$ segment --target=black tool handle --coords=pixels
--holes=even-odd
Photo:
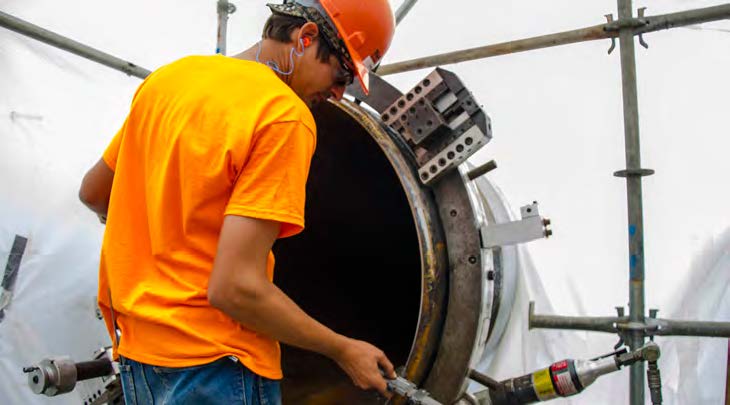
[[[75,363],[77,374],[77,381],[81,381],[93,378],[107,376],[113,373],[113,369],[111,361],[107,358],[95,360]]]

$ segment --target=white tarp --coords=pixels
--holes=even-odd
[[[534,265],[524,247],[520,249],[521,271],[512,320],[488,371],[495,378],[513,377],[540,368],[562,358],[589,358],[609,351],[617,339],[613,335],[526,330],[527,301],[535,300],[537,312],[571,315],[612,315],[612,307],[627,303],[625,183],[610,174],[624,166],[618,55],[605,56],[610,41],[599,41],[449,66],[461,77],[494,120],[495,139],[474,161],[496,158],[501,168],[490,175],[516,206],[539,199],[542,213],[553,220],[554,238],[530,244]],[[0,28],[0,189],[0,258],[6,258],[16,234],[29,238],[11,300],[0,327],[0,404],[79,403],[81,392],[51,399],[32,395],[19,369],[49,355],[67,354],[82,360],[107,340],[100,322],[94,319],[93,300],[102,227],[75,197],[84,171],[94,163],[123,120],[138,80]],[[660,317],[730,321],[728,236],[730,188],[725,186],[730,171],[727,102],[730,91],[730,36],[726,22],[647,35],[651,50],[638,49],[643,162],[658,173],[645,181],[647,284],[647,308],[661,308]],[[215,0],[97,2],[88,0],[0,0],[1,10],[151,69],[188,54],[210,54],[215,50]],[[471,0],[455,3],[420,1],[401,25],[386,62],[598,24],[603,14],[616,11],[614,1],[490,2]],[[657,338],[664,352],[661,366],[667,404],[715,404],[723,401],[727,346],[726,339]],[[229,51],[237,51],[255,42],[268,11],[259,1],[241,0],[229,23]],[[626,371],[602,379],[568,404],[624,403],[629,395]],[[682,10],[723,2],[675,0],[649,4],[649,14]],[[404,90],[427,74],[428,70],[394,76],[391,81]]]

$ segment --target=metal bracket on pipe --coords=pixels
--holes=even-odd
[[[543,218],[539,215],[538,205],[536,201],[532,204],[521,207],[521,213],[522,219],[520,220],[483,226],[480,230],[480,235],[483,248],[491,248],[527,242],[545,237],[546,238],[552,235],[552,230],[547,227],[552,223],[549,219]]]
[[[649,25],[651,23],[645,17],[645,13],[646,7],[642,7],[637,10],[638,14],[638,18],[627,18],[616,20],[614,20],[612,14],[604,15],[607,19],[607,23],[604,27],[604,30],[608,32],[616,32],[625,29],[638,29]],[[648,45],[645,41],[642,32],[638,34],[640,44],[646,49],[648,49]],[[609,54],[615,49],[615,38],[612,38],[612,45],[608,52]]]
[[[634,176],[642,177],[649,176],[655,174],[655,171],[652,169],[645,169],[639,168],[641,169],[626,169],[617,171],[612,174],[616,177],[622,177],[624,178]]]
[[[615,31],[619,31],[623,29],[635,29],[643,27],[649,24],[649,21],[643,17],[643,11],[640,18],[619,18],[621,19],[611,21],[605,25],[603,29],[608,32]]]

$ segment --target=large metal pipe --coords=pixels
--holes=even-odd
[[[726,19],[730,18],[730,4],[716,6],[660,15],[646,17],[642,19],[635,19],[631,18],[621,21],[524,39],[423,57],[381,66],[378,71],[381,76],[432,67],[509,54],[550,47],[582,42],[618,37],[618,30],[621,24],[633,27],[633,35],[662,30],[670,28]]]
[[[471,237],[479,240],[476,228],[471,234],[467,225],[442,225],[444,215],[453,222],[461,216],[468,225],[481,220],[482,210],[468,211],[469,198],[459,201],[458,185],[466,193],[482,193],[474,198],[489,206],[489,221],[503,220],[507,210],[500,199],[477,190],[488,186],[484,177],[469,182],[465,173],[455,172],[447,193],[453,200],[444,202],[434,197],[434,190],[421,184],[408,145],[376,117],[352,102],[321,104],[314,112],[318,130],[317,150],[312,162],[307,190],[307,229],[299,236],[278,241],[275,246],[276,264],[275,282],[309,313],[341,333],[371,342],[382,348],[405,377],[427,390],[443,403],[451,403],[463,395],[466,384],[475,346],[484,347],[484,341],[499,336],[503,330],[497,319],[510,311],[513,284],[507,280],[516,273],[515,251],[508,247],[501,251],[473,255],[453,239]],[[282,388],[285,402],[328,404],[369,404],[382,402],[375,395],[362,392],[353,386],[336,365],[318,355],[284,346],[282,356],[285,378]],[[459,311],[460,306],[485,323],[481,326]],[[489,281],[487,270],[500,282]],[[461,265],[470,271],[453,271]]]
[[[0,10],[0,26],[37,40],[52,46],[56,47],[130,75],[143,79],[148,76],[151,72],[135,64],[98,50],[66,37],[60,35],[3,12]]]

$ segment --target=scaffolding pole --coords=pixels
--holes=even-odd
[[[150,71],[137,65],[83,44],[69,38],[62,36],[13,16],[0,11],[0,26],[60,49],[64,50],[130,75],[143,79],[149,75]]]
[[[403,2],[396,11],[395,15],[396,25],[400,24],[401,22],[410,11],[418,0],[404,0]]]
[[[217,37],[216,54],[226,55],[227,35],[227,26],[229,15],[235,12],[236,8],[234,4],[230,3],[226,0],[218,0],[217,5],[218,24]]]
[[[381,76],[491,57],[587,41],[615,38],[619,36],[619,30],[623,28],[630,28],[635,35],[677,27],[702,23],[730,18],[730,4],[722,5],[648,17],[623,19],[602,24],[569,31],[501,43],[418,58],[381,66],[378,72]]]
[[[621,68],[626,168],[625,173],[627,192],[629,255],[629,322],[644,324],[645,304],[644,279],[644,251],[643,206],[639,130],[639,121],[634,36],[629,26],[619,30],[619,37]],[[630,367],[630,405],[644,405],[644,374],[645,366],[643,362],[637,362]],[[619,21],[627,21],[632,18],[632,0],[617,0]],[[631,350],[636,350],[644,345],[645,337],[644,332],[636,330],[627,334],[627,343]]]

